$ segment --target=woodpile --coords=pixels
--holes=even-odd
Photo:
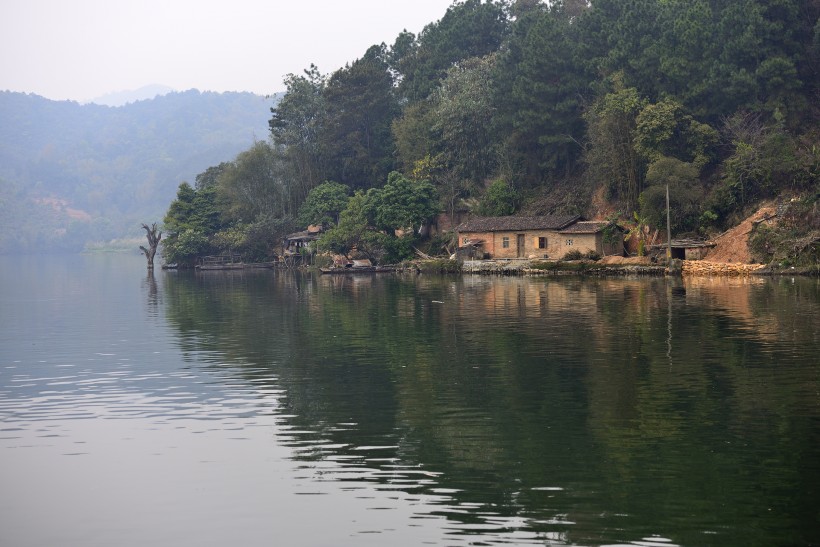
[[[697,261],[683,261],[683,266],[682,271],[683,275],[702,276],[747,276],[764,267],[760,264],[723,263],[721,262]]]

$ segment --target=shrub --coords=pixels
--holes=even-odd
[[[515,212],[520,198],[517,191],[505,181],[502,179],[498,179],[491,184],[487,189],[481,201],[478,211],[481,216],[502,216],[511,215]]]
[[[781,222],[773,226],[762,224],[757,227],[749,240],[749,245],[754,259],[762,263],[771,263],[783,266],[814,266],[820,264],[820,215],[818,211],[816,199],[809,198],[804,200],[790,202],[786,207],[781,216]]]
[[[652,164],[649,168],[646,179],[647,187],[641,194],[639,199],[641,215],[652,226],[666,226],[666,186],[669,188],[671,227],[673,233],[691,231],[695,230],[698,226],[700,211],[700,204],[703,197],[703,190],[699,183],[699,172],[695,165],[672,158],[663,157]]]
[[[418,263],[418,268],[421,273],[461,273],[461,266],[459,262],[455,260],[443,259],[434,259],[432,260],[426,260]]]
[[[414,240],[412,236],[407,236],[403,237],[384,237],[384,254],[381,262],[389,264],[395,264],[407,259],[412,258],[414,254],[413,249]]]
[[[320,255],[315,255],[313,265],[318,268],[329,268],[333,266],[333,257],[329,255],[324,254]]]

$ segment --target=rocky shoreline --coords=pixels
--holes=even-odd
[[[521,259],[493,260],[465,261],[461,264],[460,272],[464,274],[484,275],[519,276],[580,275],[593,276],[656,276],[673,275],[714,277],[718,276],[789,275],[816,276],[820,275],[820,266],[807,268],[777,267],[755,264],[727,263],[704,261],[688,261],[674,260],[668,265],[660,263],[652,263],[648,260],[626,260],[618,262],[602,261],[549,261]]]
[[[465,274],[486,275],[503,275],[512,276],[516,275],[537,276],[562,275],[617,276],[635,275],[646,276],[661,276],[667,273],[666,265],[652,264],[610,264],[584,260],[576,261],[551,261],[518,259],[520,260],[496,260],[464,261],[461,266],[461,273]]]

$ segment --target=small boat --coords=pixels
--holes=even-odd
[[[246,265],[243,263],[224,263],[222,264],[204,264],[196,265],[194,269],[201,270],[211,271],[214,270],[236,270],[245,269]]]
[[[209,256],[201,257],[195,267],[198,270],[230,270],[245,269],[246,266],[238,255],[221,255],[219,256]]]

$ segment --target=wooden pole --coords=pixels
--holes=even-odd
[[[667,240],[668,238],[667,247],[667,260],[671,259],[672,255],[671,248],[671,223],[669,191],[668,184],[666,186],[666,198],[667,220]]]
[[[666,188],[666,259],[669,260],[672,256],[672,227],[671,216],[669,212],[669,186],[667,183]]]

